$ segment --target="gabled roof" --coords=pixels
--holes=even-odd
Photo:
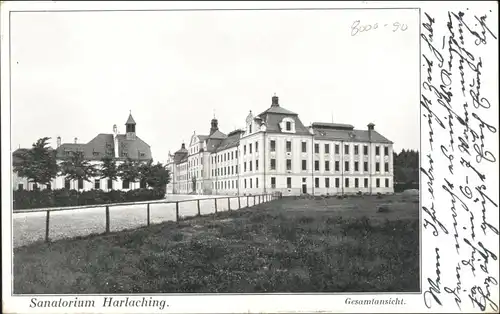
[[[217,130],[207,138],[212,139],[224,139],[228,136],[218,130]]]
[[[234,131],[230,133],[231,135],[222,141],[216,149],[216,153],[217,152],[233,147],[238,146],[240,141],[240,132],[234,132]]]

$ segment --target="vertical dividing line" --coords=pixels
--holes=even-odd
[[[239,197],[238,195],[238,209],[242,209],[241,208],[240,195]]]
[[[253,206],[255,206],[256,201],[256,197],[254,194],[253,199]]]
[[[247,196],[247,207],[249,207],[249,196]]]
[[[45,238],[45,242],[49,242],[49,227],[50,215],[50,211],[47,210],[46,217],[46,227]]]
[[[150,226],[150,203],[148,203],[147,206],[147,226]]]
[[[106,233],[109,233],[110,231],[110,219],[109,206],[106,206]]]
[[[215,213],[219,212],[218,211],[217,206],[217,198],[214,199],[215,209]]]
[[[177,200],[176,205],[176,222],[180,221],[179,220],[179,203]]]
[[[201,216],[200,201],[198,198],[197,203],[198,216]]]
[[[228,211],[231,211],[230,198],[228,197],[227,201],[228,199]]]

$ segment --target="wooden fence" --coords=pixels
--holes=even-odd
[[[50,217],[50,212],[67,211],[78,209],[86,209],[104,207],[105,209],[105,215],[106,225],[105,233],[110,233],[110,207],[133,205],[144,205],[147,213],[147,226],[151,225],[150,216],[150,204],[175,204],[175,221],[178,222],[180,221],[179,203],[197,202],[197,216],[201,216],[201,210],[200,201],[213,200],[215,207],[215,215],[218,211],[218,202],[227,198],[228,211],[241,209],[241,198],[246,199],[246,208],[250,207],[249,200],[253,199],[252,206],[271,201],[282,197],[283,196],[275,192],[274,194],[265,194],[242,196],[215,197],[207,198],[191,199],[172,201],[165,200],[165,201],[158,200],[142,202],[123,203],[103,204],[81,206],[65,207],[38,209],[30,209],[16,210],[15,213],[27,213],[46,212],[45,227],[45,241],[49,243]],[[238,198],[238,204],[237,208],[231,208],[231,199],[235,199]]]

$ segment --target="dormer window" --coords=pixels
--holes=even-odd
[[[291,131],[291,122],[290,121],[286,121],[286,129],[287,131]]]
[[[252,126],[253,125],[249,124],[249,133],[252,133]]]
[[[291,117],[286,117],[281,121],[280,125],[281,131],[287,133],[295,133],[295,122],[293,118]]]

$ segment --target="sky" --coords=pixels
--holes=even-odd
[[[271,106],[271,97],[276,93],[282,107],[295,112],[306,126],[313,122],[350,123],[358,129],[366,129],[368,123],[373,122],[377,131],[394,142],[394,150],[419,149],[419,35],[417,10],[320,10],[254,11],[38,12],[11,13],[11,115],[12,130],[11,149],[31,146],[39,137],[51,137],[52,147],[58,135],[65,142],[72,143],[76,137],[79,143],[86,143],[100,133],[112,133],[114,123],[122,134],[130,111],[136,122],[137,135],[151,146],[153,159],[165,162],[169,153],[178,150],[183,142],[189,143],[192,134],[208,134],[214,113],[219,122],[219,129],[225,133],[244,126],[249,111],[258,114]],[[352,26],[357,19],[361,25],[378,24],[378,28],[351,36]],[[394,23],[407,26],[405,31],[395,29]]]

